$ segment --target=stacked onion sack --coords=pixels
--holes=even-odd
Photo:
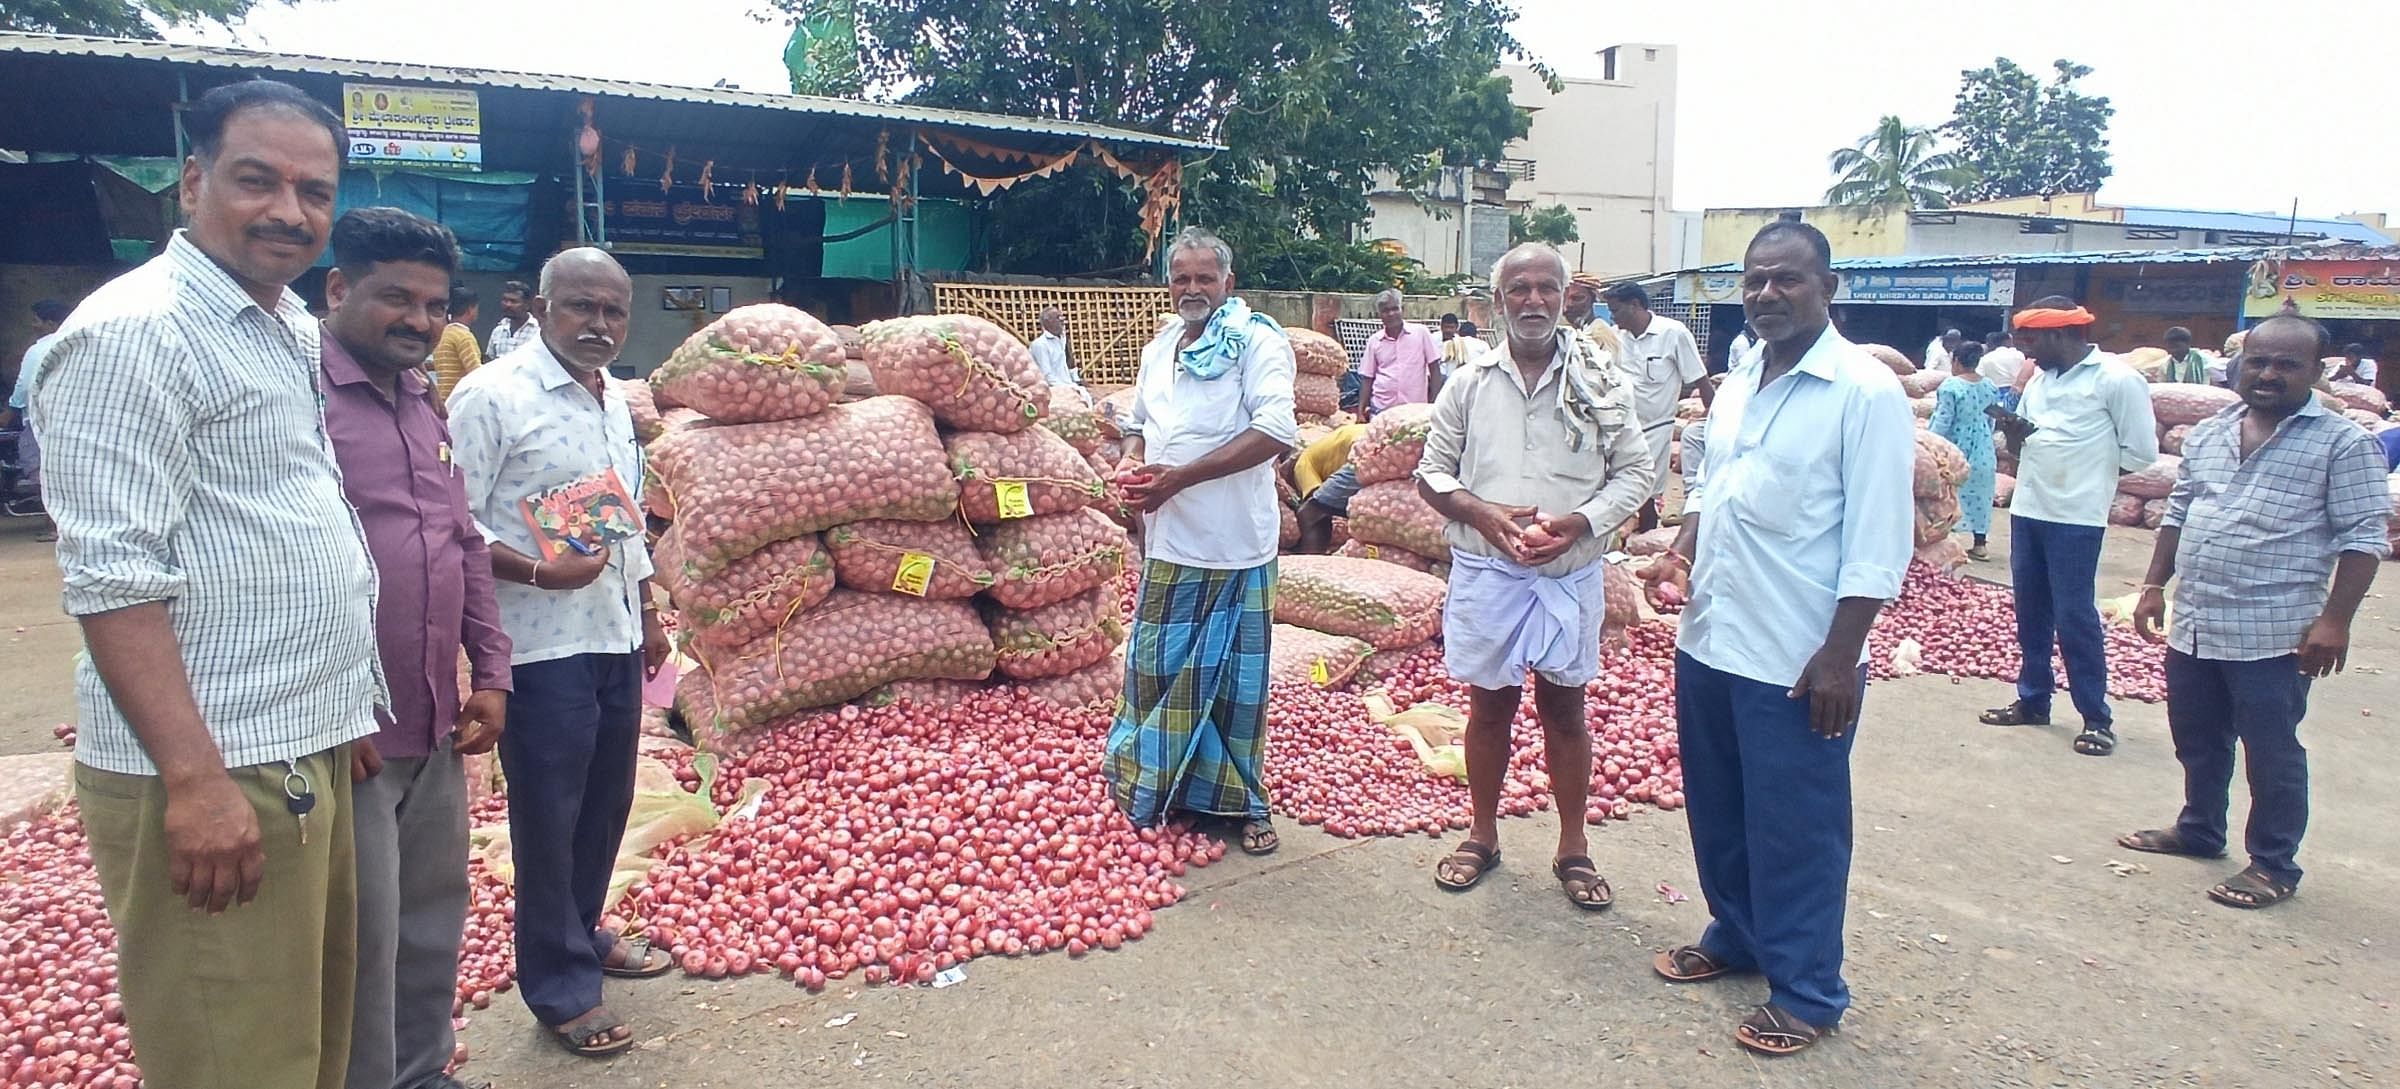
[[[1913,491],[1915,510],[1913,543],[1916,549],[1916,558],[1944,570],[1952,570],[1965,562],[1964,548],[1951,534],[1961,516],[1957,492],[1969,471],[1967,459],[1954,444],[1926,430],[1917,431]]]
[[[882,557],[859,578],[868,583],[914,577],[892,563],[923,564],[932,547],[955,559],[949,570],[965,579],[946,583],[940,592],[974,597],[973,606],[988,625],[998,674],[1053,702],[1077,707],[1113,697],[1121,683],[1124,628],[1115,590],[1130,551],[1125,531],[1098,508],[1111,498],[1093,459],[1105,440],[1097,415],[1075,418],[1090,408],[1048,389],[1024,344],[987,320],[962,316],[889,319],[863,329],[867,362],[880,389],[921,398],[947,430],[944,456],[956,490],[957,516],[920,550],[879,538],[856,554]],[[843,545],[836,543],[837,576],[841,571]]]
[[[1295,355],[1295,411],[1303,423],[1321,423],[1340,411],[1340,379],[1349,369],[1348,354],[1341,344],[1330,336],[1309,329],[1288,328],[1284,331]]]
[[[2167,499],[2179,472],[2182,445],[2192,426],[2239,402],[2239,396],[2229,389],[2199,384],[2161,382],[2151,386],[2152,408],[2162,456],[2151,467],[2121,476],[2108,516],[2110,524],[2128,527],[2158,528],[2163,515]]]
[[[1376,417],[1351,449],[1349,463],[1362,486],[1350,503],[1346,524],[1351,540],[1340,546],[1339,555],[1381,560],[1446,579],[1450,552],[1444,538],[1446,520],[1423,499],[1413,478],[1431,426],[1432,405],[1416,404],[1395,407]]]
[[[932,584],[955,574],[938,563],[882,573],[880,584],[858,576],[858,526],[887,527],[883,536],[913,545],[955,528],[959,496],[932,407],[911,397],[877,396],[836,404],[854,382],[842,341],[831,329],[790,306],[760,305],[736,309],[690,338],[651,378],[656,399],[688,406],[708,419],[666,431],[651,443],[650,467],[674,519],[657,548],[658,580],[674,601],[688,650],[699,666],[679,682],[678,702],[703,745],[737,752],[766,725],[797,712],[842,703],[899,680],[982,680],[994,670],[995,649],[988,629],[972,602],[907,592],[919,572]],[[951,392],[962,399],[972,392],[954,381]]]
[[[1276,680],[1304,680],[1329,688],[1364,668],[1372,670],[1377,660],[1397,662],[1431,642],[1440,632],[1447,585],[1441,578],[1382,560],[1348,556],[1289,555],[1281,557],[1275,600],[1272,675]]]

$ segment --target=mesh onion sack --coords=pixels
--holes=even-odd
[[[689,569],[673,534],[667,535],[655,551],[656,581],[668,591],[681,619],[705,653],[731,652],[772,632],[801,612],[823,601],[833,591],[835,581],[831,561],[813,533],[773,543],[741,557],[707,578],[686,578]]]
[[[878,518],[930,521],[951,516],[958,495],[929,412],[911,399],[887,396],[829,408],[806,419],[690,428],[670,433],[653,446],[650,463],[676,515],[671,532],[678,535],[693,578],[704,578],[733,559],[772,542],[850,522]]]
[[[1014,610],[987,604],[985,611],[995,645],[997,670],[1010,678],[1033,679],[1065,675],[1102,660],[1124,640],[1125,626],[1119,615],[1116,586],[1104,585],[1069,598],[1033,609]]]
[[[1280,623],[1273,626],[1271,636],[1270,681],[1276,683],[1306,683],[1322,688],[1337,687],[1349,681],[1357,672],[1361,663],[1373,652],[1373,648],[1363,640]]]
[[[1366,432],[1354,443],[1350,452],[1350,461],[1361,484],[1370,485],[1411,478],[1423,456],[1425,440],[1430,430],[1433,410],[1431,404],[1407,404],[1386,410],[1371,421]]]
[[[713,747],[724,736],[755,728],[796,711],[845,702],[894,681],[910,679],[978,680],[990,675],[994,660],[989,632],[971,604],[961,601],[932,601],[838,589],[821,604],[798,615],[781,630],[730,655],[707,656],[679,681],[677,699],[697,737]]]
[[[990,587],[994,580],[966,527],[954,520],[927,522],[871,520],[834,527],[825,534],[836,578],[841,586],[860,591],[894,593],[938,599],[968,598]]]
[[[1087,457],[1099,450],[1106,437],[1099,410],[1084,391],[1071,387],[1050,389],[1047,411],[1040,422],[1042,427],[1064,439],[1080,454]]]
[[[1332,554],[1346,557],[1367,559],[1395,564],[1416,571],[1432,574],[1446,581],[1452,565],[1448,559],[1437,561],[1429,559],[1403,548],[1388,547],[1352,539],[1344,541]]]
[[[2239,395],[2232,390],[2213,386],[2188,383],[2161,383],[2150,386],[2154,419],[2158,426],[2166,428],[2196,424],[2240,402]]]
[[[862,352],[880,392],[912,397],[926,404],[943,424],[962,430],[1008,432],[1023,430],[1044,415],[1050,391],[1025,345],[996,324],[982,318],[960,315],[897,317],[864,326]]]
[[[1089,462],[1064,439],[1043,427],[1008,433],[961,431],[949,435],[947,442],[950,469],[959,483],[959,508],[969,521],[984,526],[1009,519],[1072,511],[1101,502],[1105,487]]]
[[[1349,361],[1346,349],[1332,337],[1314,330],[1287,326],[1284,331],[1294,354],[1297,373],[1337,378],[1349,370]]]
[[[1066,708],[1078,709],[1100,705],[1113,705],[1122,692],[1125,676],[1124,652],[1119,648],[1092,664],[1063,675],[1011,683],[1026,695]]]
[[[647,443],[657,438],[665,429],[665,421],[649,383],[640,379],[617,379],[612,376],[605,379],[608,387],[618,393],[626,403],[636,437],[640,442]]]
[[[1411,551],[1431,563],[1446,560],[1451,553],[1443,535],[1448,522],[1420,495],[1413,481],[1395,480],[1362,488],[1351,500],[1348,516],[1351,536],[1358,542]]]
[[[1381,561],[1334,556],[1288,556],[1281,558],[1274,620],[1332,634],[1361,638],[1379,650],[1418,645],[1439,632],[1446,585],[1441,579]]]
[[[737,307],[690,336],[649,378],[662,396],[720,422],[742,423],[801,418],[816,413],[833,403],[846,381],[845,358],[839,338],[823,323],[795,307],[769,303]]]
[[[1027,609],[1060,601],[1113,581],[1124,569],[1129,544],[1125,531],[1095,510],[1083,510],[1004,521],[982,532],[975,543],[996,581],[987,593],[995,601],[1010,608]]]
[[[1340,410],[1340,392],[1338,378],[1323,375],[1303,373],[1294,377],[1294,408],[1297,413],[1327,418]]]

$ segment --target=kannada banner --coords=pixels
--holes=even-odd
[[[479,172],[481,164],[479,98],[472,90],[347,83],[343,85],[345,126],[350,140],[348,163],[353,166],[402,166]]]
[[[2301,315],[2323,319],[2375,319],[2400,320],[2400,261],[2265,260],[2251,265],[2243,311],[2247,318],[2262,318],[2278,314],[2287,301],[2297,306]]]
[[[759,258],[765,254],[758,208],[730,199],[718,202],[702,202],[695,194],[658,195],[653,187],[649,196],[609,197],[605,202],[605,231],[612,249],[619,252],[746,258]],[[626,186],[639,192],[639,183]]]
[[[1882,271],[1867,270],[1842,272],[1834,304],[1857,304],[1940,306],[1944,305],[2008,307],[2014,304],[2015,268],[2008,267],[1964,269],[1917,269]],[[1741,303],[1741,274],[1732,272],[1681,273],[1676,282],[1676,303],[1733,304]]]

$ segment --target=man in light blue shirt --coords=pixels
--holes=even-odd
[[[71,308],[57,299],[42,299],[31,307],[36,318],[37,338],[24,353],[13,388],[7,400],[7,411],[0,416],[10,426],[18,426],[17,451],[18,471],[23,480],[39,489],[40,449],[29,418],[30,394],[47,357],[60,336],[60,328],[71,312]],[[46,542],[56,540],[55,529],[46,529],[35,539]],[[16,513],[15,496],[12,492],[0,498],[9,501],[11,514]]]
[[[1689,819],[1699,876],[1713,921],[1697,942],[1659,954],[1653,969],[1671,982],[1695,982],[1745,970],[1766,976],[1770,1001],[1735,1029],[1735,1040],[1756,1053],[1779,1055],[1804,1050],[1836,1025],[1851,1001],[1841,973],[1846,888],[1852,847],[1849,754],[1863,696],[1867,634],[1883,604],[1897,595],[1912,549],[1914,420],[1906,395],[1893,373],[1831,329],[1829,303],[1838,285],[1825,236],[1806,224],[1779,222],[1758,232],[1746,253],[1742,290],[1746,312],[1764,347],[1734,365],[1712,405],[1703,465],[1665,575],[1688,563],[1693,593],[1680,625],[1676,699]]]

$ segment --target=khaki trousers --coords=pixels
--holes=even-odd
[[[192,909],[169,888],[169,853],[163,827],[166,799],[162,780],[76,766],[76,794],[111,921],[119,938],[119,986],[133,1046],[148,1089],[341,1089],[348,1057],[356,964],[355,850],[348,745],[296,761],[317,795],[302,844],[302,826],[287,808],[281,763],[232,769],[230,773],[258,814],[265,868],[257,899],[212,916]]]

